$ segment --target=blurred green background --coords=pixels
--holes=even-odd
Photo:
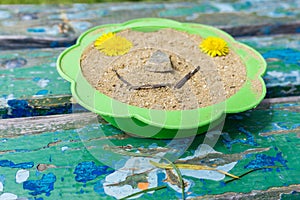
[[[124,1],[118,0],[1,0],[0,3],[1,4],[54,4],[73,3],[92,3],[111,2],[142,2],[140,1],[147,2],[164,2],[166,1],[158,0],[128,0]],[[169,2],[171,1],[175,1],[173,0],[169,0]]]

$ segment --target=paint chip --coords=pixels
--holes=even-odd
[[[67,150],[67,149],[70,147],[65,146],[61,147],[61,151],[63,151],[63,152]]]
[[[0,195],[0,200],[16,200],[18,198],[17,195],[10,193],[4,193]]]
[[[21,169],[17,171],[16,176],[16,183],[22,183],[26,181],[29,177],[29,171],[27,170]]]

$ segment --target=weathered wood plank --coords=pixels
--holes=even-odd
[[[109,3],[95,4],[44,5],[0,5],[0,49],[8,48],[49,47],[69,45],[84,31],[93,26],[110,23],[118,23],[137,18],[148,17],[160,17],[173,19],[184,22],[191,22],[200,23],[217,26],[235,36],[256,35],[265,35],[283,33],[299,33],[299,28],[300,2],[290,0],[283,2],[279,0],[273,1],[256,1],[252,2],[244,0],[233,1],[220,0],[216,2],[197,0],[199,1],[185,2],[153,3],[123,3],[113,4]]]
[[[83,109],[71,102],[69,83],[61,78],[56,70],[56,60],[58,56],[65,48],[53,48],[51,49],[31,49],[23,50],[1,51],[0,58],[0,115],[5,118],[43,115],[65,113],[76,112]],[[239,38],[238,40],[256,49],[265,57],[268,67],[264,77],[267,87],[267,98],[287,96],[295,96],[300,95],[300,76],[299,67],[300,51],[299,34],[283,35],[259,37],[247,37]]]
[[[198,199],[212,199],[225,200],[232,199],[239,200],[245,199],[249,200],[264,199],[287,199],[285,200],[292,199],[298,199],[299,197],[300,189],[300,185],[298,184],[299,185],[294,185],[279,187],[270,188],[270,189],[263,191],[258,190],[254,190],[249,193],[235,193],[231,192],[219,195],[204,195],[206,196],[195,198]]]
[[[95,114],[90,112],[79,112],[78,113],[55,115],[51,115],[31,117],[21,118],[22,120],[19,118],[6,119],[0,120],[0,127],[1,137],[12,137],[31,134],[39,134],[45,132],[51,132],[56,131],[62,129],[66,130],[69,129],[74,129],[82,127],[88,124],[95,123],[95,120],[103,124],[108,124]],[[295,96],[291,97],[286,97],[265,99],[253,110],[264,110],[284,108],[287,110],[290,108],[292,108],[289,110],[297,112],[300,107],[296,104],[300,102],[300,96]],[[296,105],[296,107],[291,107],[285,106],[290,103]],[[46,103],[44,103],[39,105],[50,106]]]
[[[281,35],[273,37],[247,37],[237,39],[241,42],[245,43],[254,48],[258,50],[267,61],[267,70],[264,79],[268,88],[268,97],[293,96],[299,95],[300,83],[300,70],[299,72],[300,61],[299,63],[300,58],[299,43],[300,37],[299,33],[294,35]]]
[[[0,96],[6,96],[11,99],[14,98],[22,98],[45,95],[50,95],[67,94],[69,90],[69,84],[60,77],[56,69],[56,62],[58,55],[62,52],[63,48],[57,48],[53,49],[32,49],[12,51],[1,51],[0,58],[0,72],[1,76],[0,83]]]
[[[118,168],[123,167],[128,160],[135,161],[134,169],[123,168],[122,172],[126,173],[128,178],[127,182],[114,184],[117,190],[123,192],[122,185],[133,187],[140,182],[157,180],[157,186],[167,185],[166,189],[143,195],[142,199],[168,198],[169,199],[180,198],[180,189],[176,189],[173,182],[169,183],[162,181],[167,177],[164,170],[148,173],[148,168],[144,168],[146,179],[141,176],[129,176],[138,173],[139,167],[148,166],[146,158],[134,158],[130,156],[116,156],[111,152],[128,153],[141,152],[154,154],[183,149],[182,157],[195,156],[195,150],[204,140],[205,135],[198,135],[192,144],[188,143],[188,139],[175,141],[175,146],[169,146],[171,141],[134,138],[128,136],[108,124],[102,123],[96,115],[88,113],[19,119],[10,119],[0,120],[1,143],[0,150],[1,157],[0,164],[1,183],[4,183],[4,192],[10,192],[21,198],[40,198],[63,199],[67,198],[78,199],[93,199],[97,198],[113,199],[113,197],[107,194],[107,176],[117,173],[111,168],[107,168],[107,165]],[[275,167],[255,171],[244,176],[240,179],[226,184],[225,181],[232,179],[228,177],[217,180],[211,180],[213,176],[209,178],[200,178],[184,175],[185,182],[191,185],[187,188],[186,197],[225,199],[232,193],[243,199],[248,198],[262,199],[266,197],[277,197],[280,193],[284,194],[299,190],[300,181],[298,177],[300,168],[299,161],[296,155],[300,154],[299,141],[300,102],[286,102],[297,99],[293,96],[290,100],[284,99],[278,100],[286,103],[270,103],[276,100],[264,101],[268,106],[233,115],[228,115],[220,138],[213,148],[220,153],[214,158],[209,155],[207,162],[202,158],[203,162],[197,164],[217,166],[224,162],[232,163],[233,167],[229,173],[240,175],[254,168],[269,166]],[[203,174],[205,171],[197,170],[196,174]],[[185,144],[189,147],[185,152]],[[29,178],[23,174],[28,173]]]

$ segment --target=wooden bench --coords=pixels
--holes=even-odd
[[[230,2],[221,0],[217,3],[206,1],[155,3],[125,3],[46,5],[0,5],[0,115],[0,199],[113,199],[147,189],[154,185],[156,190],[132,197],[142,199],[175,199],[179,198],[218,199],[300,199],[300,62],[300,1],[252,1],[239,0]],[[267,61],[268,67],[264,77],[267,87],[267,96],[257,108],[248,111],[227,116],[220,138],[212,148],[202,145],[205,134],[197,136],[190,145],[190,139],[181,140],[173,144],[168,140],[133,138],[106,123],[96,115],[85,110],[72,99],[69,84],[59,76],[56,70],[56,61],[59,54],[68,46],[72,45],[82,32],[94,26],[109,23],[118,23],[140,17],[163,17],[185,22],[201,23],[216,26],[230,33],[239,41],[249,45],[259,51]],[[199,164],[197,170],[193,164],[194,176],[183,175],[185,194],[182,196],[179,176],[170,170],[157,168],[143,171],[141,166],[149,167],[149,154],[157,156],[161,153],[179,149],[186,146],[190,147],[182,153],[181,158],[198,156]],[[215,170],[202,170],[198,168],[205,165],[215,169],[222,169],[241,177],[235,180]],[[197,154],[199,146],[211,153],[206,156]]]

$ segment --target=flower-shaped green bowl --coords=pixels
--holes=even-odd
[[[206,131],[212,127],[219,124],[226,113],[237,113],[256,107],[266,94],[266,88],[262,76],[266,69],[266,63],[260,54],[253,49],[236,41],[228,34],[214,27],[199,24],[187,23],[181,23],[173,20],[154,18],[144,18],[129,21],[121,24],[109,24],[95,27],[83,33],[78,39],[76,44],[66,49],[59,57],[57,63],[57,69],[61,76],[71,83],[71,91],[73,96],[79,104],[91,111],[98,114],[108,122],[127,133],[139,137],[162,138],[189,137]],[[210,36],[220,37],[226,41],[231,49],[240,56],[246,66],[246,80],[240,90],[230,97],[219,103],[210,106],[189,110],[160,110],[143,108],[123,103],[101,93],[91,86],[83,75],[81,69],[80,60],[84,50],[90,45],[100,36],[105,33],[112,32],[118,32],[127,29],[131,29],[145,32],[158,30],[163,28],[169,28],[187,32],[193,34],[197,34],[204,38]]]

